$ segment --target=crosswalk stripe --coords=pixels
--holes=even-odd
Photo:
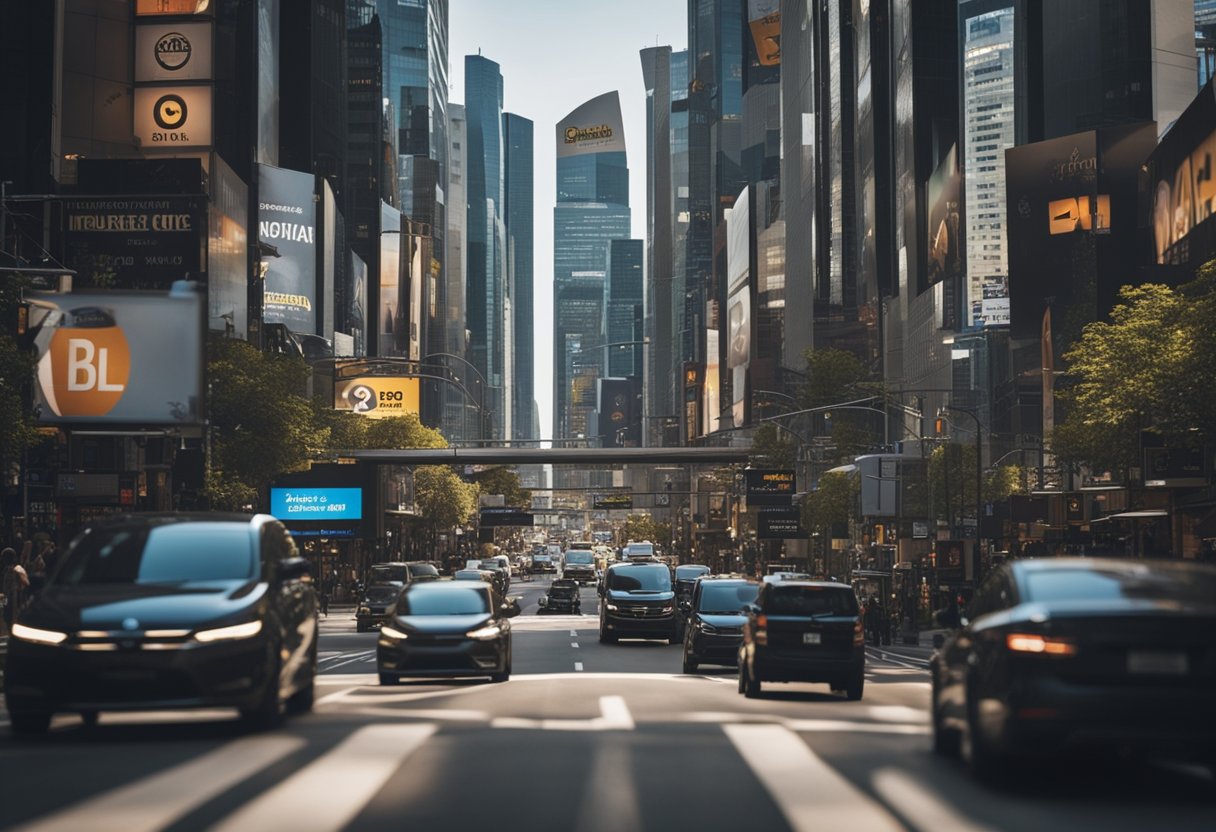
[[[152,832],[169,826],[178,818],[261,770],[304,746],[306,741],[297,737],[264,736],[236,740],[193,760],[90,799],[21,828],[22,832],[79,832],[82,828],[98,832]]]
[[[769,793],[795,832],[830,829],[862,829],[879,832],[903,828],[884,808],[855,787],[820,758],[796,735],[783,726],[735,724],[723,726],[723,730],[741,756]]]
[[[973,823],[937,797],[922,783],[903,772],[893,768],[884,768],[874,773],[872,781],[876,792],[917,828],[923,830],[949,830],[953,832],[991,832],[991,827]]]
[[[308,829],[312,832],[340,829],[350,822],[409,756],[435,732],[435,725],[389,725],[377,724],[358,729],[335,748],[231,815],[215,828],[216,832],[231,832]]]

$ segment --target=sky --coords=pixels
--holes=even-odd
[[[584,101],[615,89],[620,95],[630,172],[632,237],[645,240],[646,216],[645,94],[639,50],[656,45],[669,45],[678,52],[687,44],[687,0],[611,0],[605,3],[582,0],[451,0],[449,24],[450,102],[464,103],[464,56],[479,53],[499,64],[504,80],[504,109],[534,121],[534,273],[535,391],[540,417],[540,438],[552,438],[552,336],[553,211],[555,200],[555,124]]]

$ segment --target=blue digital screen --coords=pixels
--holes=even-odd
[[[271,514],[278,519],[289,522],[299,521],[362,520],[362,488],[271,488]]]

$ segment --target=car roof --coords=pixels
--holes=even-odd
[[[646,559],[634,559],[626,561],[620,561],[613,563],[608,566],[608,570],[614,570],[630,568],[635,568],[655,566],[661,566],[667,569],[667,565],[658,559],[648,558]]]
[[[145,513],[128,513],[112,515],[92,521],[88,525],[96,528],[127,525],[161,525],[196,522],[241,523],[249,524],[257,520],[263,521],[276,519],[270,515],[229,512],[149,512]]]
[[[1143,568],[1197,571],[1208,572],[1213,569],[1210,565],[1193,562],[1173,560],[1151,560],[1127,558],[1052,557],[1024,559],[1008,562],[1007,566],[1020,572],[1040,572],[1084,569],[1089,570],[1126,571]]]
[[[766,582],[767,586],[784,588],[791,587],[835,588],[853,591],[851,586],[840,582],[832,581],[794,580],[782,580],[780,581]]]
[[[732,575],[706,575],[698,578],[698,582],[705,583],[736,583],[757,584],[757,582],[744,576]]]
[[[471,588],[480,591],[489,591],[489,585],[483,581],[473,582],[441,581],[414,583],[404,589],[404,594],[412,594],[422,592],[430,593],[435,592],[449,592],[466,590]]]

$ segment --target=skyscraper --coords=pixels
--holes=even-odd
[[[643,241],[635,239],[619,239],[610,241],[606,284],[604,288],[604,313],[602,329],[605,337],[605,361],[606,375],[610,377],[633,377],[641,380],[643,373],[642,364],[645,350],[640,342],[642,338],[641,324],[643,309]]]
[[[610,240],[630,237],[630,222],[628,170],[618,92],[613,91],[593,98],[571,112],[556,124],[556,205],[554,211],[554,436],[561,439],[594,434],[586,425],[595,407],[595,380],[603,375],[602,359],[596,348],[602,345],[602,306]]]
[[[446,194],[452,209],[449,213],[446,234],[446,267],[445,317],[459,324],[446,329],[443,352],[461,359],[467,354],[465,322],[467,318],[466,299],[467,213],[461,207],[467,205],[467,184],[466,175],[468,146],[465,107],[458,104],[450,104],[448,112],[449,149]],[[459,388],[443,384],[443,415],[441,425],[444,434],[448,439],[467,440],[478,437],[476,426],[481,424],[476,404],[468,399]],[[445,357],[445,362],[454,362]]]
[[[534,321],[533,164],[533,121],[512,113],[504,113],[503,119],[504,163],[504,200],[503,215],[508,245],[508,267],[512,305],[513,381],[509,392],[512,415],[512,439],[539,439],[538,427],[532,420],[534,405]]]
[[[467,325],[470,334],[469,359],[483,377],[473,379],[475,396],[493,418],[492,438],[508,438],[504,429],[511,419],[504,395],[506,363],[509,359],[504,313],[507,296],[506,273],[505,228],[503,221],[504,187],[503,110],[503,81],[498,64],[479,55],[465,56],[465,103],[468,144],[467,151],[466,297]]]

